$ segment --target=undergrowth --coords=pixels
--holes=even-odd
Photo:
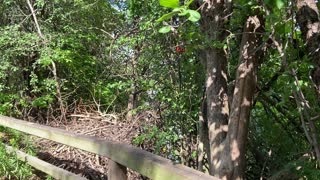
[[[17,156],[13,153],[8,153],[5,148],[5,144],[6,144],[23,151],[31,155],[35,155],[35,150],[31,143],[28,136],[24,135],[24,134],[17,131],[2,127],[0,127],[0,179],[4,178],[7,179],[30,179],[33,175],[32,171],[32,167],[25,163],[25,162],[18,160]]]

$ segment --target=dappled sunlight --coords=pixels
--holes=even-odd
[[[213,124],[209,125],[209,131],[211,132],[215,132],[208,135],[210,135],[210,139],[215,139],[217,135],[221,134],[219,133],[227,132],[228,128],[228,125],[218,125],[218,123],[211,123]]]
[[[238,145],[238,142],[236,140],[232,140],[231,145],[231,160],[234,161],[240,157],[240,153]]]
[[[236,87],[234,89],[234,95],[237,95],[239,93],[239,89],[240,88]]]
[[[248,100],[247,97],[244,97],[242,101],[241,107],[242,106],[251,106],[252,102],[252,100]]]
[[[221,74],[224,79],[227,80],[227,73],[223,71],[221,71]]]
[[[212,77],[208,77],[206,84],[207,84],[207,87],[209,87],[213,85],[213,78]]]

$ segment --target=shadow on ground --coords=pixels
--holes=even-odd
[[[103,173],[100,172],[100,171],[93,169],[85,164],[81,162],[77,162],[72,160],[67,160],[58,158],[48,153],[40,152],[37,155],[38,158],[59,167],[76,174],[81,175],[91,180],[107,180],[107,172]],[[37,173],[38,176],[44,177],[47,176],[42,173]]]

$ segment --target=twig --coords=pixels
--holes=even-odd
[[[92,129],[88,131],[86,131],[80,134],[88,134],[95,131],[100,130],[102,130],[111,126],[109,125],[105,126]]]
[[[37,17],[36,17],[34,9],[30,1],[31,0],[27,0],[27,3],[31,12],[33,18],[37,31],[38,35],[43,39],[45,39],[42,33],[39,25],[37,19]]]

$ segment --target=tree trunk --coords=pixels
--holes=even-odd
[[[261,43],[264,23],[259,16],[253,16],[248,18],[244,28],[244,31],[240,48],[240,64],[237,71],[237,75],[235,85],[229,117],[228,95],[227,86],[227,60],[225,52],[222,48],[214,47],[208,47],[205,49],[206,59],[206,97],[209,145],[210,148],[208,158],[210,170],[210,174],[225,179],[242,179],[244,174],[245,166],[245,148],[247,137],[250,114],[256,87],[256,75],[257,67],[262,57],[261,50]],[[231,1],[219,1],[207,0],[202,10],[202,16],[201,25],[202,31],[206,33],[206,38],[210,44],[222,43],[226,36],[225,28],[226,22],[231,11]]]
[[[133,110],[137,108],[138,102],[138,95],[139,95],[137,87],[137,78],[138,80],[137,67],[138,59],[140,55],[140,52],[141,48],[137,45],[136,44],[134,54],[130,61],[131,65],[131,76],[132,82],[131,87],[131,91],[128,98],[128,103],[127,108],[128,112],[127,113],[126,118],[128,121],[132,121],[133,119]]]
[[[252,16],[248,18],[244,28],[240,50],[240,64],[237,70],[237,74],[230,115],[228,128],[228,132],[225,144],[226,144],[223,155],[223,159],[220,171],[224,174],[221,178],[226,179],[243,179],[245,167],[245,147],[247,139],[249,119],[250,117],[250,113],[255,93],[257,77],[256,73],[258,64],[263,56],[261,53],[261,42],[264,22],[259,16]]]
[[[306,43],[307,51],[309,57],[312,61],[315,67],[311,73],[312,79],[316,87],[316,88],[320,100],[320,52],[319,48],[320,40],[320,28],[319,11],[315,0],[298,0],[297,3],[298,12],[297,13],[296,18],[299,25],[302,33],[302,37]],[[317,129],[310,117],[306,117],[309,122],[309,127],[313,146],[318,162],[320,162],[320,148],[318,142]],[[308,104],[303,103],[308,105],[304,108],[306,112],[310,108]],[[300,96],[302,101],[305,98]],[[303,96],[302,92],[299,93]]]
[[[226,21],[230,11],[230,2],[207,0],[205,5],[201,11],[202,15],[201,26],[202,31],[205,33],[207,42],[204,42],[208,45],[205,50],[206,74],[206,96],[208,132],[209,142],[209,152],[208,156],[209,168],[209,173],[216,176],[220,175],[221,154],[224,148],[223,142],[226,136],[226,130],[228,121],[229,113],[227,90],[227,59],[224,50],[220,47],[212,47],[212,44],[218,43],[222,43],[226,36],[225,28]]]
[[[300,27],[304,41],[306,42],[307,51],[309,56],[313,62],[315,66],[314,70],[313,70],[311,75],[313,80],[317,87],[318,92],[319,92],[320,84],[320,53],[319,48],[320,34],[320,28],[319,13],[315,0],[298,0],[297,4],[298,12],[297,11],[296,19]]]
[[[199,171],[203,171],[203,169],[205,153],[209,154],[209,150],[208,152],[209,148],[210,150],[208,136],[207,117],[207,107],[205,94],[204,93],[202,100],[200,109],[199,114],[199,121],[198,128],[199,126],[198,133],[198,169]]]
[[[135,84],[133,84],[132,87],[131,93],[129,95],[127,108],[128,110],[126,117],[126,118],[128,121],[132,121],[133,119],[133,112],[132,112],[136,107],[137,109],[137,96]]]

